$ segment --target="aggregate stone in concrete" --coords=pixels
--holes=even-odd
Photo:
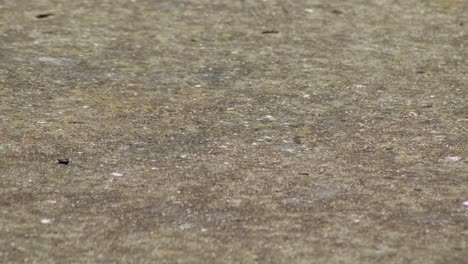
[[[113,1],[3,0],[0,4],[0,263],[431,263],[466,263],[468,256],[468,169],[467,165],[468,77],[468,2],[464,0],[404,1],[387,0],[241,1],[201,0],[197,1],[117,0]]]

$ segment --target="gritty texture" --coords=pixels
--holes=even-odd
[[[1,0],[0,5],[0,263],[8,263],[442,263],[466,263],[468,256],[468,205],[467,127],[468,117],[468,2],[464,0],[352,0],[185,1],[135,0],[92,1],[24,0]]]

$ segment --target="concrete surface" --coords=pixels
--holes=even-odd
[[[468,2],[464,0],[359,0],[235,1],[203,0],[192,1],[122,0],[111,1],[1,0],[0,9],[0,263],[381,263],[467,263],[468,255],[468,193],[467,140],[468,96]],[[56,159],[70,159],[68,164],[59,164]]]

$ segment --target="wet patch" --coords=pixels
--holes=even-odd
[[[305,209],[312,209],[325,207],[335,200],[343,198],[345,193],[340,189],[336,187],[326,186],[312,186],[310,187],[304,187],[295,189],[287,192],[287,194],[279,201],[283,206],[287,208],[292,208],[300,210]]]
[[[184,230],[187,229],[198,229],[207,228],[215,226],[222,226],[229,223],[242,220],[241,214],[239,210],[232,208],[215,209],[207,208],[197,208],[169,202],[166,202],[144,209],[145,213],[147,219],[151,218],[157,222],[179,228]]]
[[[439,213],[433,212],[417,212],[413,213],[409,213],[403,216],[402,219],[418,224],[439,225],[452,224],[454,223],[453,219],[452,219],[446,215],[443,215]]]

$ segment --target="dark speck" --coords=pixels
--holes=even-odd
[[[43,13],[45,14],[40,14],[36,15],[36,18],[40,19],[49,17],[55,15],[52,13]]]
[[[72,121],[68,121],[69,124],[82,124],[85,122],[73,120]]]
[[[293,142],[297,144],[302,144],[303,142],[303,141],[302,137],[298,136],[296,136],[293,138]]]
[[[276,30],[266,30],[261,32],[263,33],[261,34],[277,34],[280,32]]]
[[[419,74],[423,74],[426,72],[422,70],[417,70],[416,73]]]
[[[342,11],[334,9],[335,10],[330,11],[334,14],[339,15],[343,13]]]
[[[68,165],[69,163],[69,159],[57,159],[57,160],[59,164]]]

